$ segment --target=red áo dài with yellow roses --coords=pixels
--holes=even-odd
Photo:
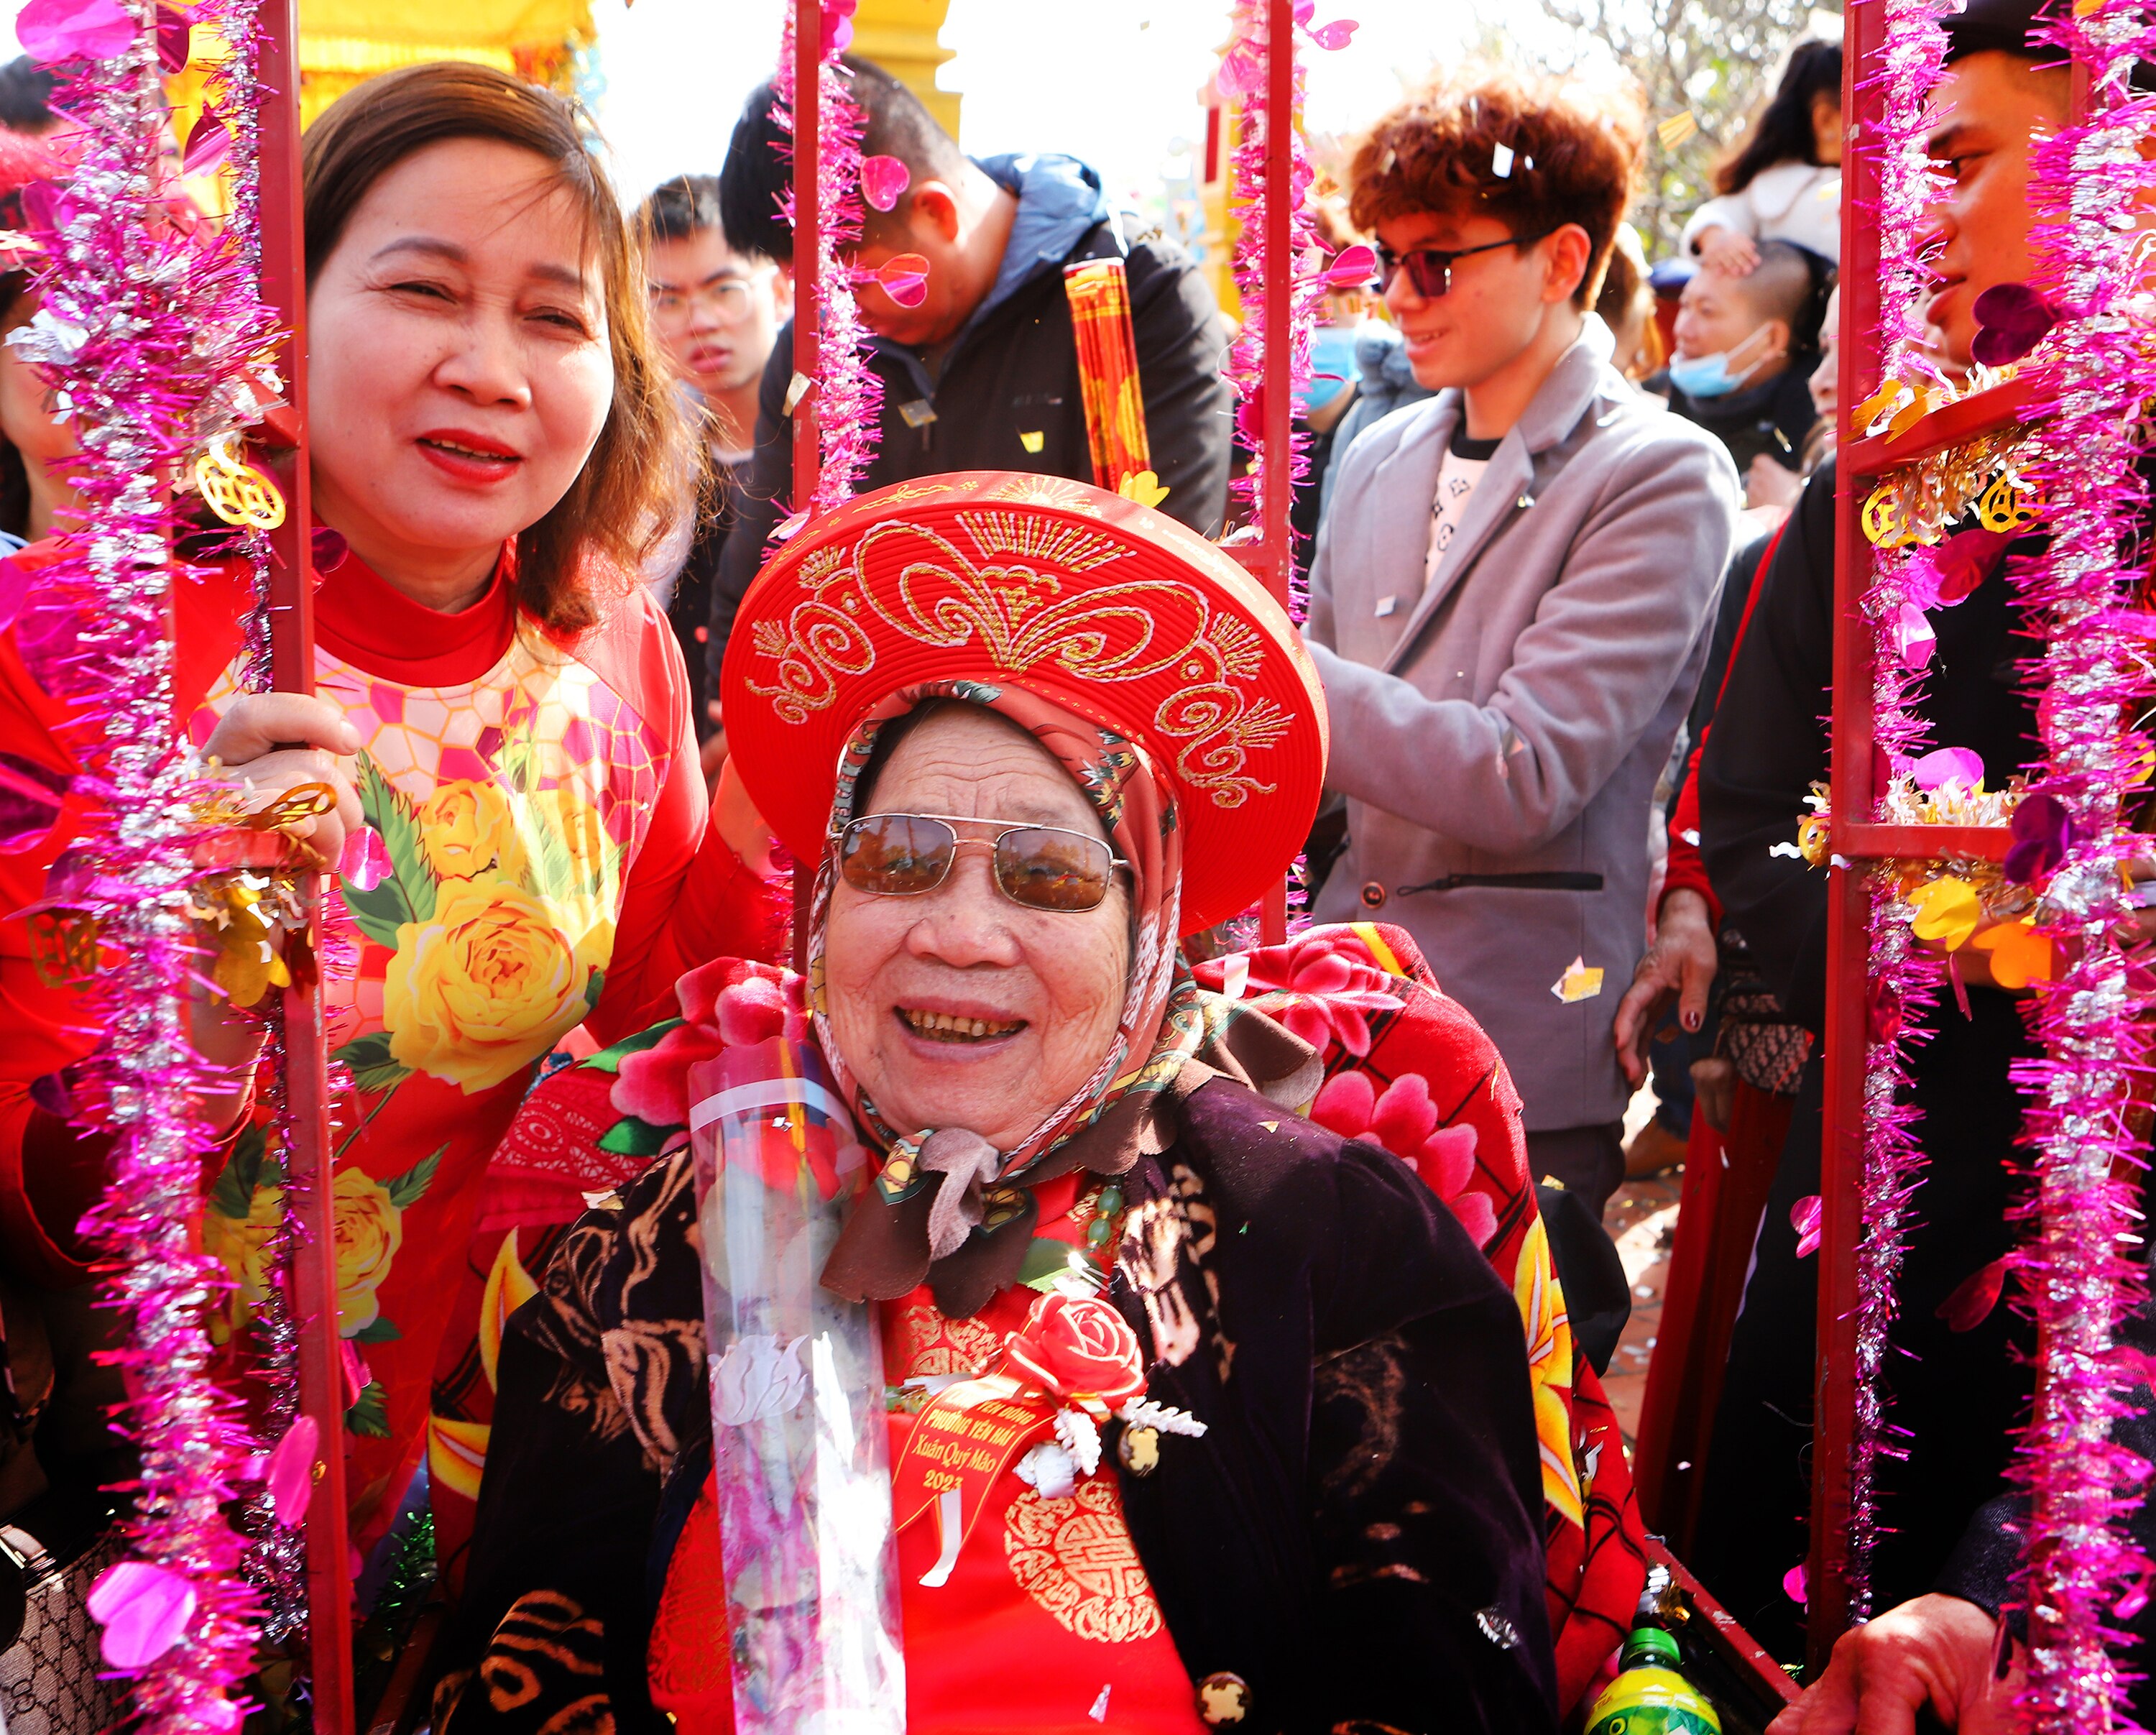
[[[355,1355],[359,1394],[347,1415],[355,1540],[379,1535],[424,1445],[444,1489],[475,1492],[490,1411],[492,1358],[479,1344],[481,1306],[529,1293],[524,1266],[613,1174],[576,1171],[490,1184],[482,1174],[539,1061],[579,1024],[610,1040],[696,956],[760,952],[769,944],[763,891],[721,845],[705,849],[707,808],[677,656],[665,619],[639,594],[573,640],[553,636],[517,606],[507,554],[480,603],[456,614],[424,608],[346,555],[317,594],[318,687],[361,733],[354,781],[378,845],[378,873],[335,883],[324,946],[330,1047],[353,1084],[339,1111],[336,1221],[340,1328]],[[103,1143],[68,1125],[67,1069],[90,1049],[65,962],[18,920],[6,923],[7,1077],[0,1081],[0,1245],[16,1270],[55,1286],[86,1281],[74,1226],[100,1184]],[[256,1127],[245,1125],[214,1154],[206,1181],[203,1239],[236,1279],[220,1327],[236,1345],[264,1292],[263,1249],[280,1209],[282,1176]],[[176,591],[177,723],[201,743],[238,690],[244,579],[214,567]],[[0,649],[0,709],[10,753],[63,786],[80,762],[79,725],[49,697],[38,670],[64,648],[18,625]],[[34,903],[72,829],[64,802],[0,837],[0,901],[11,911]],[[651,1153],[604,1152],[625,1175]]]

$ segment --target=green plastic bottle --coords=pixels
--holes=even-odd
[[[1676,1637],[1658,1626],[1638,1625],[1628,1635],[1620,1656],[1621,1671],[1589,1712],[1586,1735],[1722,1735],[1722,1724],[1711,1703],[1681,1673],[1681,1653]]]

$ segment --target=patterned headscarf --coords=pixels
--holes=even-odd
[[[1148,1099],[1174,1081],[1205,1034],[1206,1013],[1177,950],[1183,842],[1173,800],[1137,744],[1020,686],[951,680],[908,686],[873,708],[852,737],[840,766],[826,848],[817,876],[808,925],[808,1002],[823,1052],[860,1127],[884,1152],[886,1160],[850,1219],[824,1278],[839,1292],[885,1300],[909,1291],[934,1263],[960,1254],[977,1225],[1023,1248],[1034,1216],[1029,1186],[1080,1167],[1119,1174],[1136,1161]],[[1116,854],[1130,864],[1132,943],[1126,993],[1114,1037],[1093,1072],[1016,1144],[998,1152],[972,1129],[891,1127],[839,1052],[827,1015],[824,950],[830,900],[838,874],[837,835],[855,817],[860,784],[880,730],[921,706],[943,699],[976,705],[1015,722],[1053,755],[1091,803]],[[1088,1138],[1075,1151],[1075,1136],[1100,1127],[1116,1136]]]

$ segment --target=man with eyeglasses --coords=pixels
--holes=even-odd
[[[695,716],[706,742],[706,773],[716,776],[724,741],[705,701],[711,587],[733,522],[752,449],[759,382],[792,305],[791,277],[775,261],[744,255],[732,245],[720,219],[717,177],[682,175],[661,184],[639,209],[652,323],[707,439],[713,473],[699,506],[693,541],[665,600],[688,666]]]
[[[1341,459],[1312,567],[1307,635],[1332,713],[1330,785],[1346,799],[1349,841],[1317,899],[1318,919],[1395,921],[1412,932],[1441,981],[1495,1038],[1523,1099],[1532,1171],[1577,1192],[1597,1218],[1622,1176],[1621,1123],[1629,1094],[1609,1037],[1611,1011],[1642,950],[1653,793],[1700,676],[1714,594],[1736,534],[1738,479],[1721,444],[1636,392],[1611,363],[1614,340],[1591,309],[1639,171],[1643,123],[1636,102],[1600,95],[1576,83],[1478,69],[1414,97],[1381,121],[1352,162],[1352,214],[1378,239],[1384,299],[1418,382],[1438,393],[1369,427]]]

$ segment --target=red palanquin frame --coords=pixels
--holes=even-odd
[[[1936,409],[1897,435],[1845,439],[1839,448],[1835,519],[1830,899],[1815,1431],[1807,1603],[1808,1667],[1816,1676],[1851,1616],[1847,1574],[1851,1447],[1856,1423],[1855,1364],[1866,1082],[1870,1027],[1866,968],[1871,865],[1888,860],[1946,857],[2003,859],[2010,837],[2005,828],[1904,826],[1875,822],[1873,684],[1876,639],[1861,612],[1872,576],[1873,550],[1861,522],[1864,502],[1882,476],[1935,453],[2040,417],[2046,395],[2041,372],[2035,370]],[[1867,401],[1881,385],[1878,132],[1883,108],[1887,18],[1883,0],[1852,0],[1845,15],[1844,112],[1848,126],[1843,164],[1837,416]],[[2073,94],[2076,114],[2085,97],[2086,70],[2075,65]]]

